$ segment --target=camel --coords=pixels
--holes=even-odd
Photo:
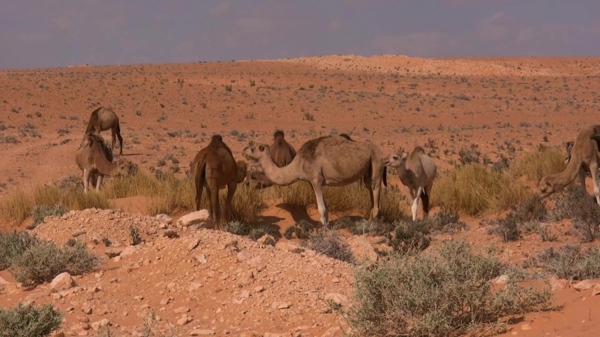
[[[221,135],[214,135],[208,145],[197,153],[192,164],[191,170],[194,178],[196,193],[195,201],[197,210],[201,210],[201,201],[203,189],[206,189],[209,199],[209,218],[213,219],[217,228],[220,228],[221,209],[219,203],[219,190],[227,187],[226,210],[227,221],[231,221],[232,217],[232,202],[238,183],[243,182],[246,176],[246,166],[245,162],[241,161],[236,162],[231,151],[228,146],[224,143]]]
[[[89,184],[93,186],[95,181],[96,191],[99,191],[102,181],[104,176],[129,175],[136,171],[136,165],[127,160],[122,159],[117,163],[113,163],[113,155],[111,150],[106,144],[101,136],[91,133],[86,136],[87,142],[77,150],[75,158],[77,166],[83,171],[83,178],[84,192],[87,193]]]
[[[273,136],[273,141],[270,147],[270,154],[272,159],[276,166],[283,167],[291,163],[296,155],[296,151],[292,145],[285,140],[284,132],[280,130],[276,130]],[[257,182],[256,187],[265,188],[273,185],[273,183],[267,178],[262,170],[254,168],[248,172],[248,182],[253,181]]]
[[[386,177],[386,169],[383,163],[383,154],[375,144],[355,142],[340,136],[326,136],[310,140],[303,144],[290,164],[281,168],[276,165],[270,155],[270,146],[265,144],[251,144],[244,149],[242,153],[248,159],[259,163],[267,178],[277,185],[288,185],[300,180],[309,182],[313,188],[322,225],[328,228],[328,208],[323,196],[323,186],[344,186],[362,179],[369,190],[371,205],[369,219],[373,219],[378,216],[381,183],[387,184]]]
[[[396,169],[402,184],[406,186],[412,199],[412,204],[411,208],[413,221],[417,221],[417,215],[419,199],[421,199],[424,216],[427,217],[430,209],[430,196],[433,184],[437,174],[437,167],[432,158],[427,155],[422,147],[416,146],[410,154],[401,151],[397,154],[393,154],[387,157],[384,161],[385,165]]]
[[[84,138],[80,146],[86,141],[86,136],[91,133],[95,133],[99,135],[101,131],[111,129],[112,135],[112,145],[111,150],[113,150],[116,142],[116,138],[117,136],[119,141],[120,147],[120,155],[122,155],[123,147],[123,139],[120,133],[120,128],[119,119],[113,110],[104,107],[100,107],[92,112],[89,120],[84,134]]]
[[[546,176],[541,179],[538,186],[538,192],[537,194],[540,199],[544,199],[554,193],[561,191],[578,177],[583,188],[585,189],[585,174],[587,170],[592,175],[594,195],[598,204],[600,205],[600,183],[598,180],[598,142],[600,139],[600,125],[592,125],[582,129],[579,133],[569,152],[569,147],[567,147],[569,154],[567,167],[562,172]]]

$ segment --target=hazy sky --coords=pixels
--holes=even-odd
[[[539,56],[600,55],[600,0],[277,0],[0,0],[0,69],[67,66],[87,63],[94,65],[186,62],[267,58],[281,58],[333,54],[356,54],[365,56],[387,53],[427,57],[535,55]]]

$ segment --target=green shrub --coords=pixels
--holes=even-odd
[[[0,309],[0,337],[41,337],[49,335],[60,327],[62,323],[62,314],[54,309],[51,304],[46,304],[40,307],[36,307],[32,305],[24,305],[20,303],[14,308]]]
[[[346,314],[355,335],[384,336],[439,336],[460,335],[469,329],[487,325],[498,324],[499,319],[508,315],[521,314],[547,306],[551,296],[549,286],[542,290],[521,287],[511,279],[504,288],[492,290],[492,284],[490,280],[500,275],[506,268],[496,256],[490,254],[478,255],[472,253],[468,243],[458,241],[444,243],[439,254],[423,253],[415,255],[395,255],[377,264],[373,270],[357,269],[355,276],[355,304]]]
[[[528,259],[525,264],[525,267],[539,267],[551,274],[559,278],[568,279],[575,279],[580,280],[596,278],[600,277],[600,249],[597,247],[592,247],[584,250],[580,245],[566,245],[556,249],[550,247],[535,256]]]
[[[67,272],[73,275],[80,275],[94,270],[99,263],[99,259],[94,255],[87,252],[83,243],[76,242],[72,245],[66,245],[60,248],[50,241],[39,241],[35,244],[31,245],[19,256],[13,258],[12,263],[9,269],[17,281],[22,283],[26,286],[34,286],[41,283],[51,281],[54,277],[63,272]]]
[[[42,223],[47,216],[59,216],[63,215],[67,211],[63,205],[59,203],[53,206],[45,205],[41,205],[35,206],[32,213],[32,217],[34,222],[31,229],[35,228],[38,224]]]
[[[7,269],[12,265],[14,259],[21,256],[24,252],[32,246],[39,245],[40,241],[36,236],[32,236],[25,232],[14,232],[3,234],[0,231],[0,270]]]
[[[303,245],[317,252],[330,257],[336,259],[350,263],[353,263],[355,259],[348,244],[344,242],[337,231],[323,229],[309,236],[308,242],[304,241]]]

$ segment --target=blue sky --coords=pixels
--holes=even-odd
[[[100,65],[185,62],[294,57],[334,54],[354,54],[366,56],[384,53],[423,57],[497,56],[600,56],[600,1],[591,0],[290,0],[6,0],[0,2],[0,69],[55,67],[81,64]]]

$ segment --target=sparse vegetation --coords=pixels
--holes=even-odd
[[[59,311],[55,310],[52,304],[47,304],[37,307],[32,304],[25,305],[20,302],[17,306],[10,308],[0,308],[0,337],[41,337],[48,336],[62,325],[62,315]]]
[[[532,287],[525,288],[510,280],[505,288],[492,290],[491,280],[500,275],[506,268],[494,254],[475,254],[464,241],[444,243],[439,253],[421,253],[413,256],[407,255],[397,255],[377,264],[373,270],[358,269],[355,276],[356,280],[355,306],[346,313],[355,335],[370,335],[381,336],[385,335],[438,336],[456,335],[484,326],[496,325],[499,332],[501,327],[500,319],[508,315],[521,314],[547,307],[551,296],[549,287],[539,290]]]
[[[578,280],[591,279],[600,277],[600,250],[597,246],[584,249],[579,245],[565,245],[556,249],[551,246],[535,256],[529,258],[525,263],[525,267],[539,267],[551,275],[564,279],[574,279]]]
[[[355,259],[349,246],[343,240],[338,232],[334,230],[330,230],[322,229],[315,233],[310,233],[308,241],[303,241],[303,245],[317,252],[338,260],[344,261],[349,263],[353,263]]]

